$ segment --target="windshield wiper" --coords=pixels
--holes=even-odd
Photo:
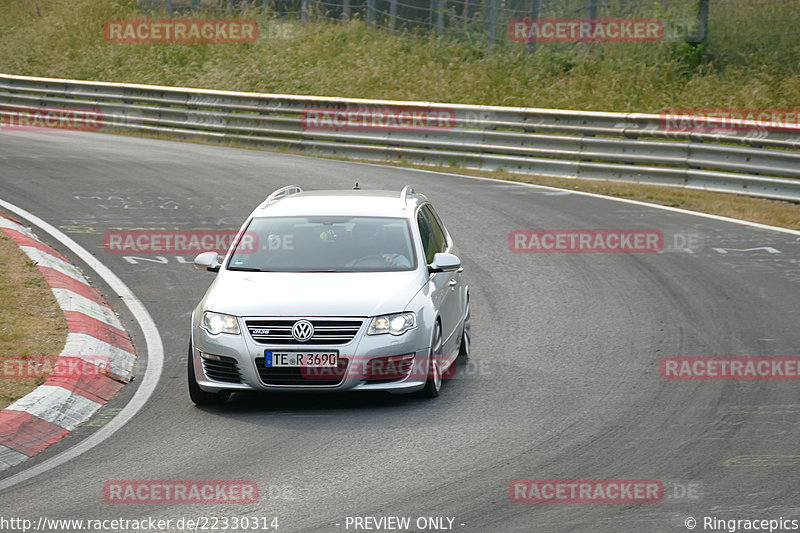
[[[226,270],[236,271],[257,272],[270,272],[267,270],[265,270],[253,267],[230,267]]]

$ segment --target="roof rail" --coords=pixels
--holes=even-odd
[[[404,210],[407,206],[407,196],[410,194],[416,194],[416,191],[408,185],[406,185],[401,191],[400,195],[400,199],[403,205]]]
[[[269,195],[260,207],[262,209],[266,208],[271,203],[285,197],[303,192],[303,190],[300,186],[294,185],[290,185],[278,189]]]

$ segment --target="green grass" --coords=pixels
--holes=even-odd
[[[726,107],[796,107],[800,101],[800,62],[786,60],[788,50],[782,45],[751,55],[696,56],[690,47],[677,43],[615,43],[539,46],[535,54],[528,53],[525,45],[507,42],[489,47],[484,38],[468,28],[453,28],[448,38],[406,37],[371,28],[358,19],[346,24],[323,22],[304,24],[255,11],[243,14],[260,22],[260,39],[254,44],[110,44],[103,39],[103,26],[108,19],[142,18],[135,0],[36,0],[42,16],[37,16],[34,4],[17,0],[0,0],[0,73],[186,86],[247,91],[591,110],[657,112],[665,108]],[[165,16],[154,12],[153,19]]]
[[[0,231],[0,302],[4,304],[0,308],[0,366],[7,357],[15,361],[29,357],[58,355],[63,348],[67,333],[66,320],[49,286],[36,266],[4,232]],[[9,379],[7,375],[0,373],[0,410],[43,383],[43,379]]]

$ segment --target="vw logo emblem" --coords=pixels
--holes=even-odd
[[[311,322],[307,320],[300,320],[295,323],[292,328],[292,335],[295,340],[299,342],[305,342],[309,340],[313,337],[314,332],[314,328]]]

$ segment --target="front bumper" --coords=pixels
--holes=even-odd
[[[198,385],[207,392],[228,391],[385,391],[395,393],[408,393],[423,389],[427,378],[423,368],[427,368],[430,334],[421,325],[398,336],[365,334],[370,319],[364,318],[361,326],[351,341],[344,344],[330,345],[303,343],[291,344],[264,344],[255,341],[248,330],[245,319],[238,317],[241,334],[235,335],[222,333],[214,336],[195,323],[193,327],[193,362]],[[347,360],[338,370],[269,372],[264,363],[264,351],[328,351],[337,350],[340,360]],[[405,356],[401,360],[392,356]]]

